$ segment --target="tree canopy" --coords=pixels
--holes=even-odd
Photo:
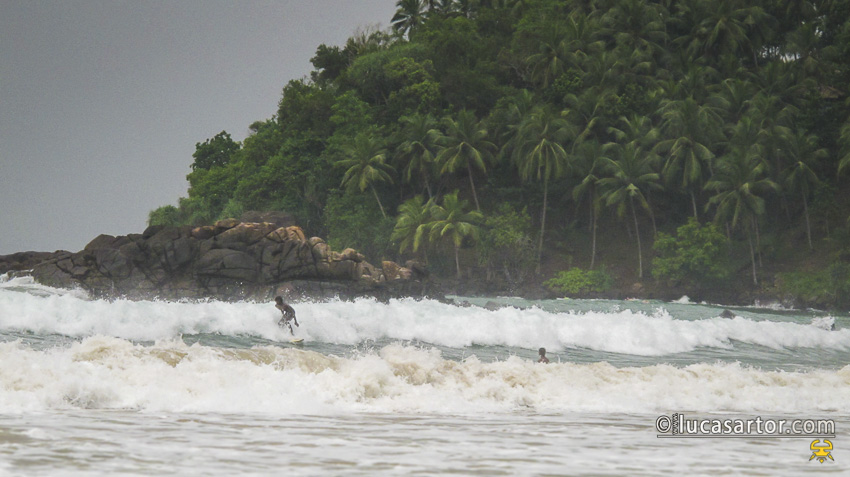
[[[586,225],[593,235],[593,252],[567,259],[594,268],[597,227],[634,238],[619,245],[638,259],[630,264],[635,276],[644,276],[643,243],[653,243],[660,227],[668,243],[673,232],[691,219],[714,222],[730,241],[747,245],[754,283],[764,253],[763,236],[804,239],[808,249],[848,226],[846,206],[824,207],[823,201],[850,206],[850,99],[850,3],[843,0],[686,0],[678,2],[651,0],[400,0],[386,30],[369,29],[355,33],[343,46],[319,45],[312,60],[314,70],[284,86],[275,117],[251,124],[249,136],[240,144],[224,131],[196,145],[188,195],[177,207],[152,212],[151,220],[200,224],[244,208],[287,210],[313,235],[340,229],[347,202],[356,203],[361,217],[388,216],[398,227],[376,227],[388,236],[369,244],[380,255],[418,254],[429,241],[438,253],[441,246],[459,273],[464,251],[476,249],[474,229],[506,203],[534,212],[523,234],[537,243],[539,264],[572,233]],[[444,208],[465,209],[470,203],[476,213],[449,228]],[[449,229],[453,239],[442,243]]]

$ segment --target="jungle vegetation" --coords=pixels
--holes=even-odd
[[[196,145],[187,198],[151,212],[150,223],[202,224],[250,210],[284,210],[296,216],[308,235],[326,236],[334,247],[356,247],[373,260],[419,257],[445,276],[466,274],[515,282],[538,276],[539,282],[575,265],[634,281],[655,279],[670,286],[723,282],[761,286],[765,274],[816,272],[848,255],[850,151],[850,3],[846,0],[399,0],[388,30],[363,29],[342,45],[318,45],[307,76],[284,85],[276,116],[252,123],[245,141],[235,141],[224,131]],[[679,228],[688,238],[676,245]]]

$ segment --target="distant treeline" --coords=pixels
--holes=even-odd
[[[816,248],[824,239],[847,241],[850,134],[848,91],[850,84],[850,1],[726,0],[647,1],[643,0],[400,0],[388,31],[363,30],[340,46],[318,45],[309,77],[286,84],[275,117],[249,125],[251,134],[240,144],[225,131],[196,145],[187,199],[151,212],[150,223],[201,224],[249,210],[284,210],[296,216],[308,234],[328,237],[332,245],[357,247],[373,259],[409,254],[446,263],[445,270],[460,273],[464,262],[516,280],[547,258],[548,248],[574,230],[584,230],[594,245],[580,263],[596,268],[596,235],[608,232],[627,237],[636,277],[651,269],[646,258],[660,230],[670,235],[680,226],[713,223],[719,234],[746,249],[746,276],[757,282],[766,242],[796,238],[800,249]],[[672,253],[669,243],[658,254]]]

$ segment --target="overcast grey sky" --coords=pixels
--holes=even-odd
[[[306,76],[313,67],[309,62],[319,44],[342,45],[356,29],[376,24],[385,29],[395,10],[395,0],[329,0],[225,1],[203,0],[158,1],[0,0],[0,255],[29,250],[50,251],[61,249],[76,251],[101,232],[115,235],[143,232],[149,211],[185,196],[194,146],[224,129],[241,141],[252,121],[269,119],[276,111],[282,88],[289,80]]]

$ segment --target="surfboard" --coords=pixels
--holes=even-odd
[[[290,340],[290,343],[295,344],[303,344],[304,340],[303,338],[294,338]]]

